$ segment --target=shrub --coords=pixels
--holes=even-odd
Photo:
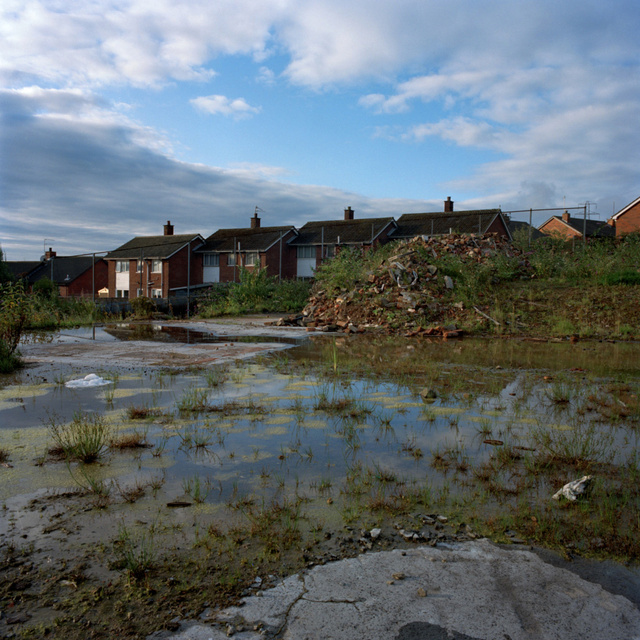
[[[2,345],[2,353],[8,356],[15,352],[19,343],[23,330],[26,326],[29,315],[29,301],[22,282],[1,284],[0,287],[0,345]]]
[[[135,316],[139,318],[151,318],[156,311],[157,313],[157,305],[153,299],[143,296],[139,296],[130,300],[130,303]]]

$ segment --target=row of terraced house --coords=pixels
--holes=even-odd
[[[205,239],[201,234],[176,234],[170,220],[165,224],[162,235],[136,237],[99,259],[91,256],[75,257],[59,257],[50,249],[39,263],[7,263],[17,276],[23,277],[31,283],[45,277],[55,282],[62,296],[97,296],[111,298],[168,298],[214,284],[239,281],[241,269],[265,269],[268,275],[278,278],[312,278],[319,264],[347,246],[364,250],[398,239],[448,234],[452,232],[484,234],[495,233],[510,238],[517,227],[528,224],[511,221],[499,208],[456,212],[452,199],[448,197],[441,212],[403,214],[397,220],[392,217],[356,219],[351,207],[345,208],[343,219],[308,222],[298,229],[293,226],[262,226],[257,210],[244,228],[220,229]],[[606,222],[589,221],[588,234],[605,236],[640,228],[640,197]],[[585,229],[583,223],[565,214],[551,218],[539,228],[542,232],[546,226],[554,233],[567,229],[567,237],[574,237]]]

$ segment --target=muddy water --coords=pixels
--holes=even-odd
[[[286,495],[304,498],[304,512],[327,527],[341,528],[365,502],[422,490],[445,509],[447,495],[466,500],[476,473],[501,448],[514,447],[520,457],[534,456],[545,436],[561,449],[573,440],[597,441],[592,453],[604,462],[624,465],[638,458],[638,394],[640,387],[640,345],[627,343],[550,343],[472,340],[435,342],[357,336],[350,338],[319,336],[259,360],[176,369],[154,367],[84,366],[41,365],[4,379],[0,394],[0,449],[8,453],[8,462],[0,468],[0,504],[6,506],[0,538],[5,543],[38,542],[48,555],[65,555],[66,545],[89,542],[110,545],[120,523],[154,523],[168,530],[194,531],[212,521],[222,527],[242,516],[242,504],[267,504]],[[109,449],[97,464],[81,465],[51,458],[52,425],[66,425],[78,414],[102,415],[113,439],[136,432],[147,446],[134,449]],[[104,328],[66,332],[64,338],[118,344],[134,335],[136,340],[167,341],[217,339],[192,330],[164,331],[152,327]],[[74,502],[67,492],[89,487],[89,480],[111,486],[108,509],[77,512],[64,528],[77,532],[70,538],[51,525]],[[72,389],[65,383],[95,372],[110,382],[104,386]],[[549,501],[548,487],[542,482],[529,495],[531,501]],[[519,477],[509,471],[501,480],[507,493]],[[142,420],[129,417],[133,408],[150,414]],[[140,495],[132,500],[126,491],[140,487]],[[178,501],[192,507],[168,507]],[[608,407],[605,418],[597,407]]]

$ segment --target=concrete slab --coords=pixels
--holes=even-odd
[[[265,638],[343,640],[362,638],[379,640],[640,640],[640,611],[628,598],[608,592],[599,584],[588,581],[565,569],[553,566],[531,551],[502,549],[485,540],[452,545],[373,553],[316,567],[305,573],[288,578],[276,587],[246,598],[242,606],[229,608],[211,616],[208,623],[184,623],[180,631],[155,633],[149,639],[171,638],[175,640],[221,640],[230,636],[243,640],[256,640]]]

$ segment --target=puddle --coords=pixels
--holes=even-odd
[[[99,342],[141,341],[189,344],[216,344],[237,342],[252,344],[268,342],[297,345],[307,338],[271,336],[267,339],[263,336],[251,335],[218,335],[213,332],[185,327],[155,323],[119,323],[67,329],[56,334],[56,340],[64,342],[74,342],[88,340]]]
[[[45,385],[27,370],[7,379],[0,391],[0,450],[8,455],[8,466],[0,466],[0,501],[11,524],[0,527],[0,542],[15,544],[37,539],[43,553],[67,554],[66,546],[98,541],[108,545],[120,522],[153,524],[167,532],[179,531],[180,542],[168,540],[165,548],[187,544],[188,532],[228,526],[243,518],[248,504],[266,505],[298,498],[314,527],[335,526],[339,529],[362,518],[369,527],[409,513],[461,512],[470,505],[482,513],[513,513],[518,504],[545,510],[559,481],[580,467],[544,467],[544,454],[591,457],[598,473],[614,478],[610,491],[602,478],[598,489],[616,496],[623,481],[611,470],[618,466],[630,477],[639,478],[640,344],[549,344],[467,340],[457,343],[430,343],[398,339],[324,338],[287,341],[300,346],[257,359],[171,372],[132,366],[129,373],[102,364],[99,372],[50,364]],[[52,424],[65,425],[81,414],[103,416],[113,438],[137,433],[145,445],[134,449],[110,449],[96,464],[84,465],[47,458]],[[157,325],[106,326],[65,332],[56,339],[100,342],[137,340],[192,343],[236,340],[195,330]],[[88,497],[73,521],[75,536],[45,538],[47,518],[55,518],[73,499],[63,495],[101,484],[110,488],[108,508],[97,513]],[[112,381],[108,387],[68,389],[65,380],[96,372]],[[43,521],[29,511],[30,497],[50,495],[54,490],[55,509],[41,506]],[[626,503],[616,518],[617,526],[627,513],[638,522],[639,497],[625,494]],[[435,392],[428,403],[420,396],[425,387]],[[188,502],[189,507],[167,507]]]

